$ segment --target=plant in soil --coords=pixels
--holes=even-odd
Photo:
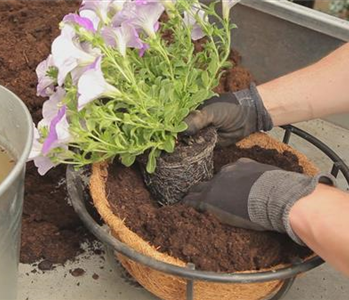
[[[218,85],[222,70],[229,65],[228,59],[230,54],[230,34],[235,25],[229,23],[229,9],[238,1],[223,1],[223,19],[215,12],[215,4],[207,6],[195,0],[162,1],[136,0],[134,1],[83,1],[78,13],[66,15],[61,23],[61,34],[52,43],[52,54],[38,66],[37,71],[39,82],[37,91],[39,95],[50,98],[43,104],[43,118],[35,129],[35,137],[32,156],[40,174],[44,174],[51,168],[59,164],[71,164],[79,167],[89,164],[117,158],[126,166],[131,166],[139,155],[146,154],[146,172],[151,173],[155,172],[157,159],[162,152],[172,153],[176,146],[178,134],[186,129],[184,118],[207,99],[214,95],[213,89]],[[204,38],[200,51],[196,51],[194,42]],[[210,18],[214,18],[215,22],[210,22]]]

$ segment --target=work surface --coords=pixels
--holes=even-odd
[[[89,255],[84,254],[75,263],[69,263],[64,266],[58,266],[55,270],[46,272],[38,271],[31,272],[38,268],[28,265],[20,265],[19,290],[19,300],[94,300],[100,299],[115,300],[153,300],[158,299],[146,291],[127,282],[120,268],[108,254],[102,255],[93,254]],[[337,300],[347,300],[349,291],[349,280],[331,268],[326,264],[298,279],[287,295],[283,300],[308,300],[312,299]],[[349,131],[336,126],[324,121],[317,120],[300,124],[298,126],[317,137],[328,145],[348,163],[349,159]],[[308,156],[321,170],[328,171],[331,167],[330,161],[314,148],[297,138],[293,137],[290,144]],[[84,269],[85,273],[77,277],[73,276],[70,271],[78,268]],[[281,136],[282,130],[276,128],[271,134],[277,137]],[[340,178],[342,186],[344,181]]]

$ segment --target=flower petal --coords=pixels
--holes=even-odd
[[[30,161],[36,158],[41,155],[42,147],[42,143],[40,143],[40,136],[39,132],[34,123],[33,124],[33,141],[31,150],[27,161]]]
[[[35,166],[38,168],[38,173],[42,176],[46,174],[51,168],[55,167],[55,165],[48,157],[42,156],[40,156],[36,158],[35,157],[34,162]]]
[[[63,84],[68,73],[78,66],[85,66],[95,61],[95,56],[91,54],[84,51],[83,50],[77,40],[76,34],[74,28],[68,25],[65,25],[62,30],[61,35],[55,39],[52,45],[52,51],[53,59],[55,66],[59,69],[58,78],[58,83],[60,86]]]
[[[164,7],[161,3],[157,2],[150,2],[146,0],[139,0],[137,1],[130,2],[125,5],[123,10],[112,20],[114,26],[120,25],[127,20],[131,24],[137,29],[143,29],[149,37],[154,37],[156,32],[156,24],[164,11]]]
[[[108,23],[109,18],[108,14],[112,0],[83,0],[81,5],[80,12],[87,10],[93,11],[99,18],[101,22],[105,24]]]
[[[66,119],[66,106],[63,106],[58,112],[57,114],[52,120],[50,124],[49,132],[48,136],[44,142],[43,145],[42,151],[43,155],[47,155],[51,149],[57,147],[60,143],[64,143],[70,136],[68,128],[69,128],[69,125]]]
[[[77,14],[69,13],[71,14],[66,15],[63,20],[64,23],[71,23],[79,25],[89,31],[94,32],[96,31],[93,23],[89,18],[83,17],[82,17]]]
[[[125,3],[130,1],[132,0],[114,0],[116,1],[112,1],[110,5],[114,10],[116,12],[117,12],[121,11],[124,7]]]
[[[62,101],[66,94],[66,92],[64,88],[58,87],[56,92],[52,95],[51,95],[50,99],[44,102],[42,112],[43,117],[46,121],[49,124],[57,114],[59,110],[59,103]]]
[[[79,95],[78,102],[78,110],[82,109],[89,103],[103,96],[107,97],[113,95],[118,95],[119,91],[117,88],[106,82],[103,73],[101,69],[102,57],[99,57],[96,61],[94,67],[86,71],[81,77],[78,83],[78,91]]]
[[[83,17],[90,20],[92,23],[95,31],[97,31],[99,26],[100,20],[100,19],[96,13],[94,11],[90,10],[81,10],[79,13],[81,17]]]
[[[148,44],[144,43],[143,43],[142,47],[139,51],[139,56],[142,57],[143,57],[145,53],[150,47]]]
[[[242,0],[222,0],[222,12],[223,16],[225,19],[229,19],[230,9]]]
[[[200,18],[203,22],[207,22],[208,21],[207,16],[205,18],[205,12],[201,8],[200,4],[199,3],[193,6],[192,6],[189,12],[185,11],[184,14],[184,20],[183,20],[186,25],[191,28],[192,32],[191,36],[194,41],[203,38],[205,35],[201,27],[197,22],[195,17],[196,17]]]
[[[113,47],[117,47],[122,56],[126,57],[126,48],[129,47],[138,49],[142,49],[143,43],[139,37],[137,32],[134,27],[129,24],[125,22],[122,25],[116,28],[111,27],[107,27],[103,29],[102,34],[107,44]]]
[[[54,90],[54,86],[55,80],[47,75],[47,71],[48,72],[50,68],[54,66],[53,57],[52,55],[49,55],[47,59],[43,61],[38,65],[36,69],[36,73],[38,78],[37,93],[38,96],[46,97],[50,95]]]

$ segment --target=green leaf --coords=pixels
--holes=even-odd
[[[165,139],[164,143],[158,148],[165,151],[168,153],[173,153],[173,152],[175,148],[175,138],[172,136],[168,136],[166,140]]]
[[[130,167],[135,162],[136,156],[132,154],[124,154],[120,156],[122,164],[126,166],[126,167]]]
[[[185,131],[188,127],[186,123],[184,121],[182,122],[175,128],[174,128],[173,132],[177,133]]]
[[[156,168],[157,149],[153,147],[149,154],[148,159],[148,161],[146,167],[146,171],[150,174],[154,173],[154,172]]]
[[[192,100],[190,100],[194,103],[197,103],[198,104],[208,99],[208,91],[206,90],[201,90],[199,91],[192,96]]]
[[[204,86],[207,87],[209,86],[210,80],[208,73],[209,72],[204,71],[201,76],[202,81]]]
[[[93,131],[95,129],[96,125],[96,121],[93,119],[87,119],[86,122],[87,130],[89,131]]]

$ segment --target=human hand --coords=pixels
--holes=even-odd
[[[285,171],[273,166],[262,164],[247,158],[242,158],[235,163],[227,165],[209,181],[195,185],[184,199],[185,203],[201,211],[208,211],[217,216],[220,221],[233,226],[256,230],[268,230],[286,233],[297,243],[302,244],[301,240],[296,236],[291,227],[289,221],[289,214],[290,210],[296,201],[312,193],[319,182],[335,185],[334,180],[332,177],[321,174],[315,177],[310,177],[306,175]]]
[[[191,113],[185,120],[189,128],[184,132],[188,135],[193,135],[206,126],[212,125],[217,129],[218,135],[218,145],[222,147],[230,145],[237,142],[250,134],[261,130],[265,131],[272,130],[273,124],[270,116],[265,108],[256,88],[253,83],[248,89],[233,93],[228,93],[216,96],[208,100],[197,110]]]

